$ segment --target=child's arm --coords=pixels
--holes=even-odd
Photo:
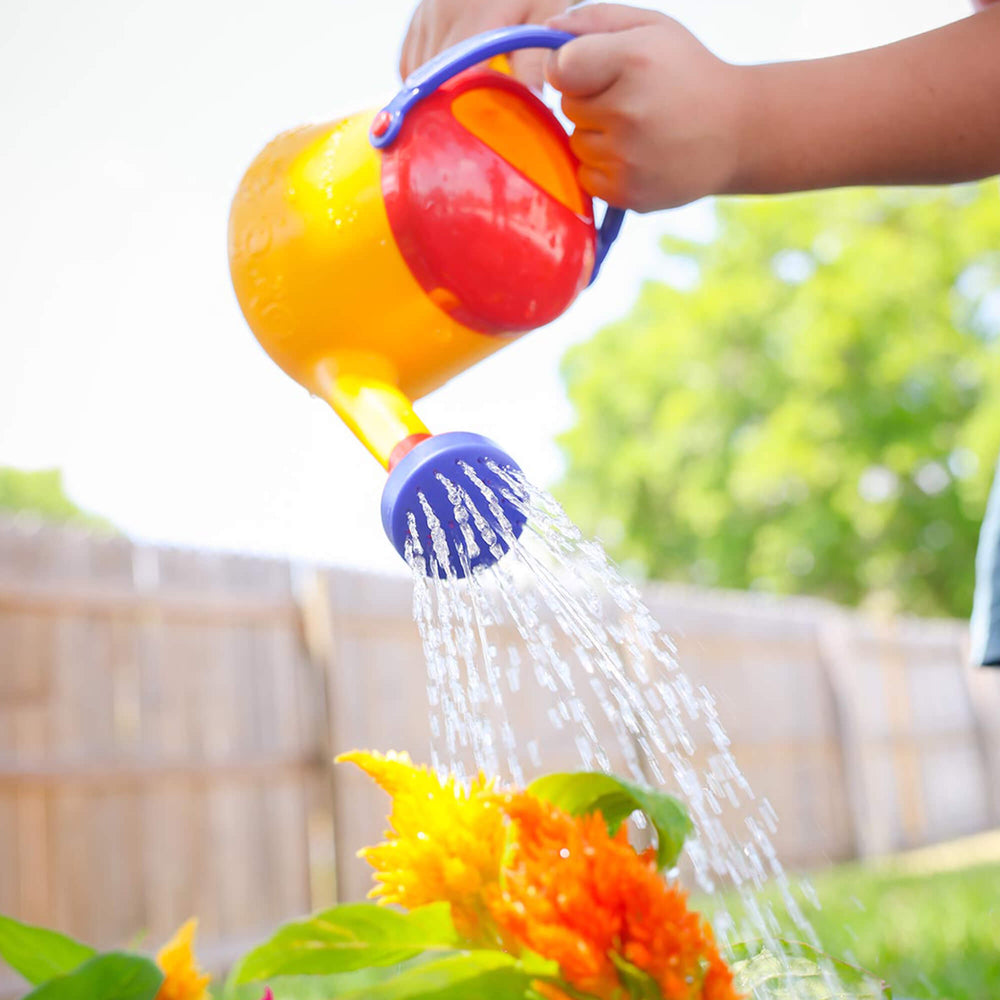
[[[861,184],[916,184],[966,181],[1000,173],[1000,7],[885,47],[833,58],[748,68],[748,97],[743,126],[744,158],[733,179],[733,190],[767,192]],[[773,143],[753,142],[764,135],[773,135]]]
[[[959,182],[1000,173],[1000,6],[923,35],[877,49],[819,60],[746,67],[730,65],[716,58],[679,24],[658,13],[610,5],[580,8],[552,19],[550,24],[582,36],[549,57],[547,73],[551,83],[563,93],[563,109],[578,127],[572,143],[581,161],[581,180],[593,193],[623,207],[650,210],[677,205],[708,194],[780,192],[849,185]]]

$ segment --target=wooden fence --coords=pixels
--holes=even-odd
[[[381,837],[385,800],[352,768],[330,768],[332,755],[354,746],[407,749],[422,758],[429,743],[426,677],[407,579],[291,565],[281,561],[160,548],[17,521],[0,523],[0,911],[75,934],[99,946],[122,944],[142,933],[152,948],[192,913],[200,915],[202,951],[218,967],[284,919],[339,898],[362,896],[369,877],[354,852]],[[800,868],[912,847],[1000,825],[1000,674],[966,667],[965,626],[956,622],[877,621],[810,599],[783,600],[655,586],[645,594],[656,619],[675,637],[683,670],[714,693],[738,761],[758,796],[767,796],[781,817],[776,846],[784,861]],[[546,731],[543,715],[513,717],[518,739],[540,739],[544,768],[573,763],[572,731]]]
[[[308,816],[314,803],[321,803],[328,777],[321,755],[322,706],[315,699],[316,678],[301,641],[301,625],[288,564],[135,546],[122,539],[91,538],[68,530],[0,527],[0,912],[59,928],[101,946],[120,944],[140,933],[159,943],[188,915],[197,913],[208,950],[221,962],[279,920],[311,906]]]

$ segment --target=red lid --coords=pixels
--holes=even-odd
[[[396,141],[382,154],[382,189],[391,230],[412,273],[435,302],[465,326],[489,334],[526,331],[548,323],[562,313],[589,281],[594,266],[595,235],[591,200],[576,183],[576,163],[566,133],[548,107],[514,79],[493,71],[477,69],[458,75],[411,110]]]

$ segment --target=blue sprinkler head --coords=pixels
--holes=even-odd
[[[512,499],[511,486],[490,465],[520,473],[518,464],[495,443],[480,435],[464,432],[451,432],[430,437],[416,445],[391,471],[382,494],[381,509],[383,526],[390,541],[404,559],[410,534],[409,513],[414,515],[427,575],[465,577],[466,569],[463,560],[467,547],[453,497],[439,475],[464,492],[463,505],[469,516],[466,522],[478,550],[467,562],[472,570],[492,564],[509,549],[509,536],[519,537],[527,518]],[[450,572],[446,572],[435,551],[427,516],[419,494],[440,523],[447,546]],[[467,465],[492,496],[488,496],[465,469]],[[501,525],[501,516],[509,523],[509,529]],[[469,510],[468,504],[474,505],[476,514]],[[491,499],[499,514],[491,509]]]

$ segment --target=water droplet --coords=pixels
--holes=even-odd
[[[254,255],[258,255],[263,253],[269,248],[271,241],[271,234],[270,229],[264,226],[259,226],[249,231],[246,240],[246,249],[249,254]]]

